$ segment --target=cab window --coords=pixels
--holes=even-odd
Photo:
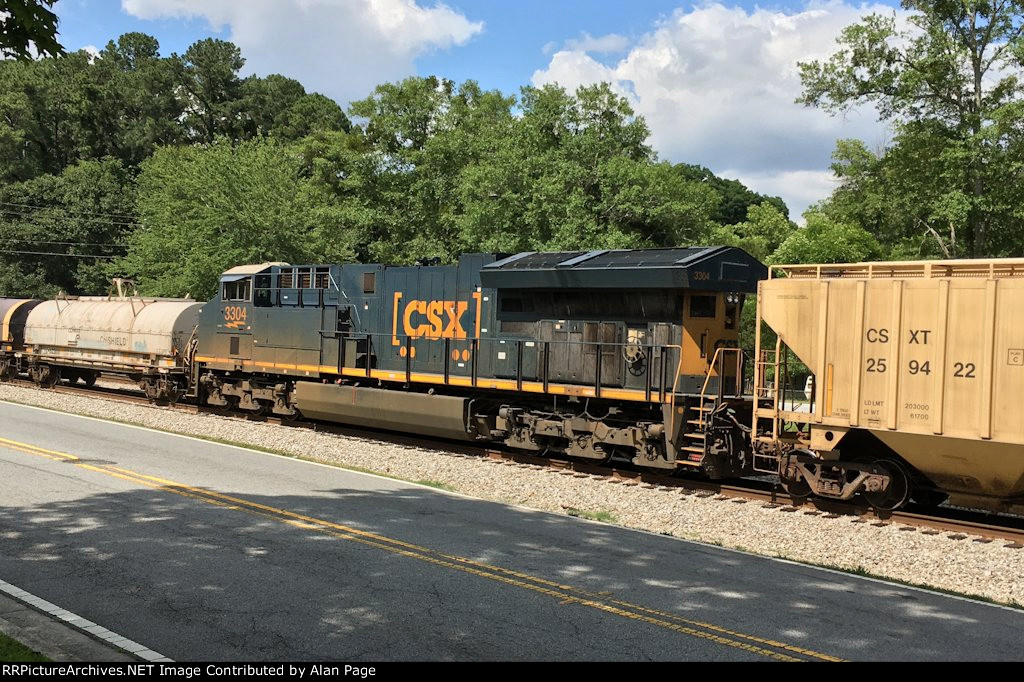
[[[717,300],[716,296],[702,295],[690,295],[690,317],[695,318],[714,318],[718,315],[716,311],[717,305]]]
[[[227,301],[240,301],[244,302],[250,300],[250,292],[251,278],[244,278],[244,279],[223,283],[222,300]]]
[[[269,274],[256,275],[254,283],[255,288],[254,297],[254,304],[258,307],[268,307],[273,305],[273,292],[271,289],[272,280]]]

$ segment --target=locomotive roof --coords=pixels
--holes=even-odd
[[[523,252],[484,266],[480,274],[483,286],[501,289],[560,288],[652,289],[656,288],[697,289],[754,293],[759,280],[767,278],[768,270],[762,263],[738,247],[688,247],[655,249],[554,252]]]
[[[274,266],[288,266],[288,263],[279,261],[277,262],[266,262],[259,264],[247,264],[234,267],[222,273],[222,277],[228,277],[238,275],[249,275],[262,273]]]

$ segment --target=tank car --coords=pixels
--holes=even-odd
[[[751,401],[742,397],[742,358],[738,341],[742,304],[766,273],[765,266],[741,250],[724,246],[662,249],[463,255],[456,266],[312,265],[265,264],[235,268],[223,274],[217,296],[202,308],[194,369],[198,397],[208,405],[409,431],[450,438],[490,441],[521,449],[602,461],[617,457],[660,471],[686,469],[724,477],[744,467]]]
[[[199,311],[202,305],[190,299],[162,299],[141,297],[126,289],[130,282],[115,281],[117,292],[105,297],[60,297],[37,304],[28,315],[25,325],[25,357],[30,377],[42,386],[51,386],[62,379],[71,382],[81,380],[90,385],[103,373],[125,375],[136,381],[151,399],[175,400],[188,390],[191,357]]]
[[[951,503],[1003,511],[1024,509],[1024,412],[1019,404],[1024,391],[1024,324],[1018,312],[1024,308],[1024,259],[779,266],[759,285],[757,359],[753,426],[756,470],[779,474],[791,493],[846,499],[860,493],[878,508],[892,509],[911,499],[937,504],[948,495]],[[809,410],[797,411],[785,391],[787,369],[793,356],[813,372],[815,389]],[[777,338],[761,334],[761,321]]]
[[[26,318],[31,310],[41,302],[40,300],[25,299],[0,298],[0,381],[9,380],[26,369],[23,365],[24,335]]]

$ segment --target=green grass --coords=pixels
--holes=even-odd
[[[1,633],[0,634],[0,662],[48,662],[49,659],[28,648],[17,641]]]
[[[608,523],[612,524],[617,523],[617,519],[611,512],[603,510],[593,511],[576,509],[571,507],[566,509],[567,514],[574,517],[587,519],[604,523]]]
[[[456,490],[454,486],[442,482],[425,479],[412,481],[417,484],[434,488],[451,492],[455,492]]]

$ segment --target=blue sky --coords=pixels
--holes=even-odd
[[[473,79],[488,87],[515,94],[522,85],[555,82],[571,88],[600,80],[610,80],[647,120],[652,130],[651,142],[664,160],[699,163],[730,177],[737,177],[760,192],[783,195],[795,216],[830,192],[829,157],[837,137],[860,137],[873,146],[885,144],[887,132],[870,110],[839,119],[792,104],[800,90],[794,62],[827,55],[839,30],[870,9],[892,12],[893,0],[865,4],[835,0],[792,0],[776,3],[645,0],[630,3],[592,0],[450,0],[442,5],[423,0],[58,0],[60,41],[68,48],[101,47],[124,32],[141,31],[157,37],[164,54],[184,51],[193,41],[210,36],[236,41],[247,60],[246,73],[282,73],[345,104],[369,93],[374,84],[413,75],[439,75],[458,81]]]

